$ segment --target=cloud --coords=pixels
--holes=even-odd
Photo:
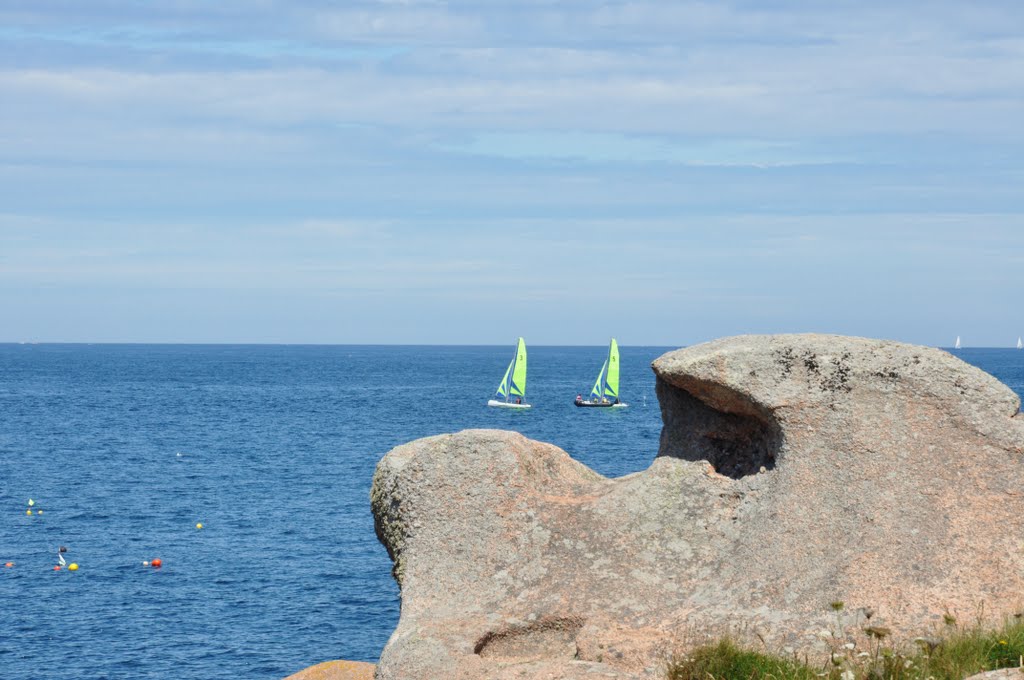
[[[471,39],[480,35],[483,24],[480,18],[471,14],[460,14],[449,11],[443,6],[423,3],[381,3],[374,7],[362,9],[336,9],[316,12],[310,24],[313,33],[330,39],[357,42],[380,42],[410,44],[443,44]]]
[[[689,74],[642,76],[599,71],[561,75],[555,62],[549,74],[508,79],[479,73],[409,74],[355,70],[290,69],[211,72],[145,73],[121,70],[7,70],[0,73],[0,90],[16,107],[3,115],[10,121],[19,112],[74,109],[79,113],[150,125],[157,121],[223,120],[258,126],[346,123],[457,130],[575,130],[595,132],[765,136],[884,134],[913,134],[926,131],[1023,138],[1016,114],[1024,112],[1024,60],[993,66],[982,60],[959,63],[918,60],[885,64],[889,76],[875,77],[870,72],[884,68],[877,58],[844,70],[824,57],[813,66],[775,58],[771,73],[722,68],[713,78],[707,70]],[[924,85],[916,84],[924,71],[945,73]]]
[[[1024,41],[1017,30],[1024,11],[1011,2],[938,2],[922,8],[890,3],[563,1],[432,2],[355,0],[341,5],[324,0],[124,3],[104,0],[83,4],[44,1],[0,8],[0,205],[11,215],[0,220],[0,291],[14,301],[25,287],[48,282],[57,290],[164,291],[166,300],[250,300],[255,310],[273,290],[287,291],[281,307],[299,309],[301,297],[375,301],[359,307],[363,323],[384,306],[438,317],[501,304],[561,322],[566,308],[605,319],[575,285],[598,269],[615,272],[620,313],[640,324],[653,299],[711,323],[736,313],[769,315],[768,307],[798,320],[801,310],[839,300],[868,319],[876,312],[896,319],[884,288],[943,290],[950,275],[977,281],[991,274],[1012,290],[1020,235],[1024,102]],[[954,294],[1005,303],[977,285]],[[205,290],[207,295],[174,297],[178,289]]]
[[[494,141],[519,139],[525,148],[564,135],[551,158],[565,158],[573,136],[599,141],[590,154],[569,154],[573,158],[612,161],[635,154],[636,161],[730,162],[729,153],[691,153],[692,137],[715,137],[715,145],[758,147],[735,162],[763,167],[850,158],[844,153],[794,149],[794,142],[874,136],[952,135],[955,139],[1000,139],[1004,144],[1024,144],[1024,41],[1005,28],[1022,13],[1009,4],[970,7],[941,3],[927,13],[884,3],[808,8],[805,3],[774,3],[770,8],[740,3],[357,3],[338,9],[316,2],[219,5],[214,11],[200,3],[157,5],[151,11],[114,12],[114,5],[99,5],[95,15],[66,9],[60,14],[44,7],[5,15],[13,22],[0,39],[65,41],[75,58],[17,65],[20,56],[0,73],[4,146],[17,158],[69,150],[68,157],[149,158],[305,154],[343,125],[387,128],[392,138],[414,140],[413,131],[436,136],[459,134],[477,151],[511,145]],[[136,49],[133,60],[116,59],[117,49],[98,52],[92,66],[78,66],[79,55],[105,44]],[[237,62],[197,61],[196,52],[245,57]],[[421,150],[450,148],[419,134]],[[33,49],[10,50],[12,55],[35,54]]]

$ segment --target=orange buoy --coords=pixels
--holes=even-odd
[[[58,571],[62,569],[61,568],[59,565],[55,565],[53,568],[54,571]]]
[[[4,566],[7,568],[9,568],[13,567],[15,563],[10,561],[7,561]]]
[[[162,561],[160,558],[156,558],[151,561],[151,566],[155,568],[160,568],[162,565]]]

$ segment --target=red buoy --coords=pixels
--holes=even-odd
[[[160,568],[162,565],[162,561],[160,558],[156,558],[151,561],[151,566],[155,568]]]
[[[62,569],[61,568],[59,565],[55,565],[53,568],[54,571],[58,571]]]

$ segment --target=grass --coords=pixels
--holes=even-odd
[[[667,680],[754,680],[772,678],[780,680],[817,680],[820,672],[805,664],[789,658],[761,653],[743,648],[727,638],[715,644],[697,648],[684,657],[677,656],[670,663]]]
[[[844,640],[835,640],[835,650],[830,661],[816,667],[793,655],[770,654],[746,648],[729,639],[696,648],[685,655],[676,655],[668,664],[666,680],[816,680],[823,678],[830,680],[960,680],[982,671],[1019,666],[1024,652],[1024,622],[1013,621],[996,630],[980,628],[959,629],[949,625],[950,631],[942,637],[919,639],[907,649],[885,645],[885,635],[868,633],[869,648],[859,649]]]

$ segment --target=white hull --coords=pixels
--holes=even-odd
[[[531,404],[519,404],[512,402],[497,401],[492,399],[487,402],[487,406],[492,407],[519,409],[527,409],[531,408]]]

